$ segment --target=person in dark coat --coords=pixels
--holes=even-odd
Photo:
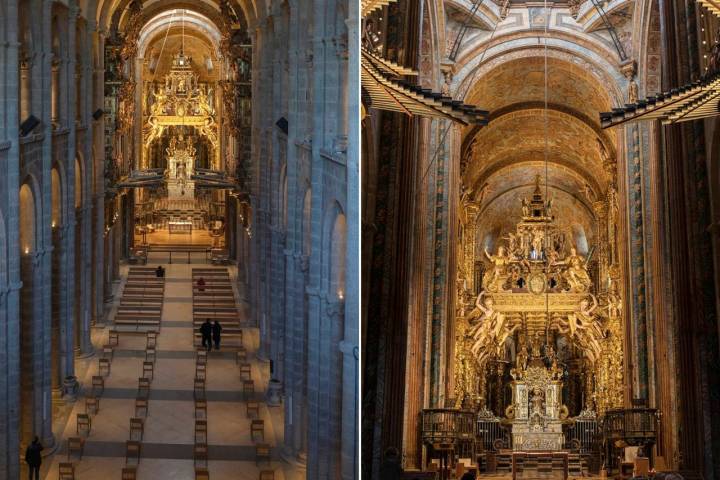
[[[41,453],[43,447],[40,443],[39,438],[35,435],[33,442],[27,447],[25,455],[25,460],[29,468],[29,480],[33,480],[33,472],[35,480],[39,480],[40,476],[39,470],[42,462]]]
[[[400,480],[403,474],[403,470],[400,461],[399,451],[393,447],[389,447],[384,454],[384,459],[380,467],[380,480]]]
[[[203,277],[200,277],[197,282],[197,287],[199,292],[204,292],[205,290],[205,281]]]
[[[202,346],[206,348],[209,352],[212,348],[211,333],[212,335],[213,327],[211,323],[209,318],[200,326],[200,332],[202,336]]]
[[[221,334],[222,328],[218,320],[215,320],[215,321],[212,327],[212,335],[216,350],[219,350],[220,346]]]

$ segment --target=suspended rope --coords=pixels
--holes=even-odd
[[[549,199],[548,195],[549,159],[549,120],[548,116],[549,96],[549,79],[548,56],[548,46],[550,15],[548,8],[548,1],[544,0],[545,23],[544,28],[544,103],[543,113],[544,133],[544,152],[545,194],[544,198],[545,206],[545,212],[549,216],[550,212],[546,211]],[[548,253],[549,248],[548,227],[547,220],[544,224],[544,249],[543,253],[545,266],[545,299],[546,321],[546,346],[550,344],[549,334],[550,319],[549,310],[549,271],[550,269]]]
[[[170,18],[170,23],[166,31],[161,47],[158,57],[158,62],[154,69],[152,73],[151,79],[151,83],[154,82],[155,75],[158,69],[162,56],[165,46],[168,35],[174,21],[174,17],[175,13],[173,11]]]

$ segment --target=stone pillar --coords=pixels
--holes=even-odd
[[[52,317],[51,348],[51,358],[52,376],[51,381],[53,401],[54,403],[59,400],[62,395],[62,381],[64,377],[60,363],[60,357],[61,344],[60,334],[62,318],[62,298],[63,281],[61,273],[64,253],[63,244],[64,238],[64,230],[62,225],[52,224],[52,242],[53,246],[52,263],[51,296],[51,313]]]
[[[22,114],[30,112],[30,66],[27,58],[20,62],[20,45],[18,41],[18,1],[4,3],[3,12],[3,22],[6,27],[0,37],[0,96],[4,101],[0,103],[0,161],[2,168],[0,179],[0,201],[3,205],[3,218],[0,223],[0,262],[5,262],[5,273],[0,280],[0,325],[4,338],[10,339],[0,351],[0,389],[3,393],[3,400],[0,404],[0,478],[14,479],[20,477],[20,424],[21,412],[20,393],[21,374],[20,366],[21,348],[19,340],[21,331],[20,318],[20,294],[21,282],[18,227],[19,219],[19,175],[20,155],[19,126]]]
[[[44,287],[48,281],[42,279],[46,274],[43,267],[45,253],[42,249],[38,251],[31,251],[21,256],[21,268],[23,287],[21,294],[21,368],[21,448],[29,444],[34,435],[38,435],[46,448],[54,447],[54,437],[52,431],[51,389],[49,357],[51,330],[44,327],[43,303],[42,299]]]
[[[22,60],[20,68],[20,121],[22,122],[30,116],[32,110],[31,87],[32,60],[29,57]]]

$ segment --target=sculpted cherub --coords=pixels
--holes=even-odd
[[[571,337],[573,337],[577,334],[579,330],[587,330],[592,329],[595,325],[593,314],[598,305],[597,299],[594,295],[590,294],[592,305],[588,299],[581,300],[579,304],[579,311],[575,313],[568,315],[568,326]],[[600,332],[592,332],[596,334]]]
[[[483,299],[485,292],[481,292],[478,296],[476,302],[476,308],[470,316],[479,320],[471,322],[472,326],[469,331],[469,335],[473,338],[474,342],[471,348],[474,354],[478,354],[482,348],[488,344],[490,340],[497,341],[503,329],[505,322],[505,316],[494,309],[494,301],[492,297],[488,296]]]

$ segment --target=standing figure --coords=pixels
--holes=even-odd
[[[484,287],[489,291],[493,292],[498,290],[502,287],[498,283],[504,273],[505,275],[506,268],[510,260],[506,255],[504,246],[499,246],[496,255],[491,255],[485,247],[484,253],[493,265],[492,269],[485,273],[483,280]]]
[[[215,321],[212,327],[212,335],[215,346],[215,350],[219,350],[220,346],[221,334],[222,328],[218,320],[215,320]]]
[[[197,282],[197,287],[199,292],[203,292],[205,291],[204,286],[205,288],[205,281],[203,277],[200,277]]]
[[[212,325],[209,318],[200,326],[200,331],[202,338],[202,346],[206,348],[208,352],[212,349],[212,345],[211,336],[213,329]]]
[[[29,468],[29,480],[33,480],[34,475],[35,480],[39,480],[40,476],[39,471],[42,461],[41,452],[44,448],[40,443],[38,436],[35,436],[31,444],[27,447],[25,455],[25,460]]]

